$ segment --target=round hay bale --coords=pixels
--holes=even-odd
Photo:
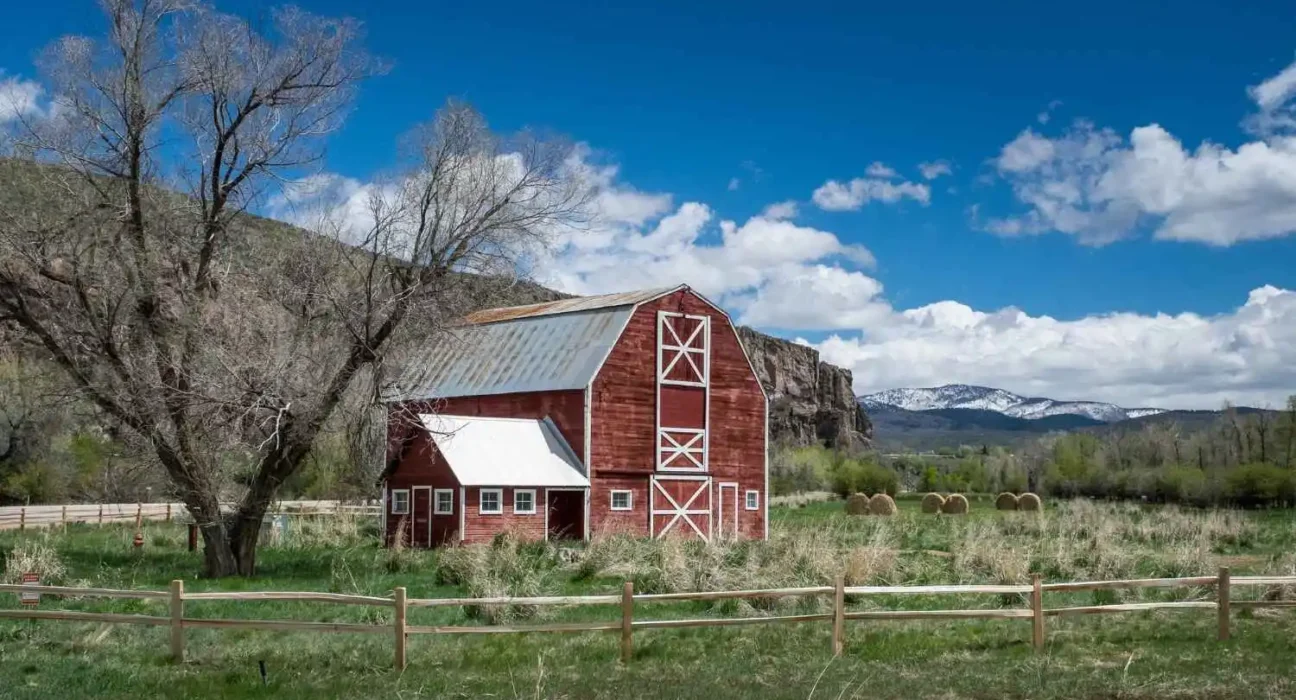
[[[921,502],[921,512],[929,514],[940,513],[945,502],[945,498],[941,494],[932,492],[925,495]]]
[[[940,512],[947,514],[966,514],[969,510],[969,504],[967,498],[961,494],[951,494],[945,501]]]
[[[845,508],[848,515],[864,515],[868,514],[869,499],[868,496],[862,493],[855,493],[847,498]]]
[[[1018,500],[1018,510],[1024,511],[1037,512],[1042,510],[1042,502],[1039,496],[1033,493],[1028,492],[1021,495]]]
[[[1018,497],[1014,494],[1010,492],[1005,492],[998,495],[995,501],[995,509],[1003,511],[1012,511],[1019,509],[1018,501]]]
[[[887,516],[894,516],[897,512],[897,507],[895,502],[892,497],[885,493],[878,493],[870,498],[868,504],[868,511],[870,515]]]

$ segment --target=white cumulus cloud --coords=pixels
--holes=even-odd
[[[952,174],[952,166],[948,161],[938,160],[937,161],[923,162],[918,165],[919,170],[923,178],[930,181],[940,177]]]
[[[812,201],[823,210],[832,211],[851,211],[858,210],[871,201],[894,203],[906,198],[914,200],[925,206],[930,203],[930,187],[925,184],[906,181],[894,182],[888,179],[872,178],[857,178],[845,183],[830,179],[812,193]]]
[[[1195,242],[1219,246],[1289,235],[1296,231],[1296,137],[1281,131],[1296,96],[1296,63],[1249,91],[1261,112],[1248,122],[1264,137],[1233,148],[1206,141],[1191,149],[1158,123],[1137,127],[1124,138],[1114,130],[1079,121],[1058,136],[1047,136],[1028,128],[1003,147],[993,164],[1028,210],[1022,214],[988,220],[983,226],[993,232],[1006,235],[1036,234],[1055,231],[1073,235],[1086,244],[1100,245],[1131,236],[1147,226],[1158,239]]]
[[[41,114],[40,101],[45,92],[39,83],[14,77],[5,77],[4,72],[0,69],[0,126],[28,115],[37,115]]]
[[[1151,405],[1169,408],[1217,408],[1227,399],[1241,404],[1281,406],[1286,396],[1296,390],[1296,291],[1266,286],[1255,289],[1235,310],[1217,316],[1116,313],[1066,320],[1030,315],[1013,307],[986,313],[954,301],[944,301],[912,309],[875,315],[858,336],[834,335],[816,345],[826,360],[854,370],[855,388],[860,393],[901,386],[929,386],[957,382],[993,386],[1028,395],[1108,401],[1127,406]]]

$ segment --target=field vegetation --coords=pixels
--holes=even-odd
[[[390,635],[331,635],[189,630],[189,664],[166,662],[166,630],[48,622],[0,622],[0,684],[17,697],[134,697],[166,686],[171,696],[343,697],[381,693],[403,697],[918,697],[936,693],[943,697],[1283,697],[1294,690],[1289,675],[1295,627],[1289,612],[1238,613],[1232,642],[1218,643],[1210,611],[1192,610],[1050,620],[1047,654],[1032,654],[1027,621],[849,623],[846,654],[832,661],[827,623],[710,629],[638,631],[632,663],[619,664],[615,634],[415,636],[405,674],[392,672]],[[35,569],[46,583],[164,589],[172,578],[186,578],[186,590],[309,590],[385,595],[404,585],[413,597],[612,593],[629,579],[640,593],[824,585],[842,570],[851,584],[1024,583],[1034,571],[1053,581],[1213,574],[1221,564],[1238,574],[1296,574],[1296,556],[1289,550],[1294,521],[1288,510],[1242,511],[1066,501],[1037,514],[996,512],[988,497],[974,497],[968,517],[920,514],[915,498],[902,497],[894,517],[847,516],[840,502],[807,499],[774,508],[770,542],[658,542],[603,536],[586,545],[529,544],[505,536],[490,544],[433,552],[380,549],[372,521],[347,517],[293,521],[285,531],[267,531],[257,578],[195,579],[200,555],[185,551],[182,527],[147,524],[143,552],[132,551],[128,526],[0,534],[6,581]],[[289,602],[192,602],[188,616],[391,623],[390,610]],[[529,608],[489,606],[410,611],[410,624],[476,625],[518,621],[616,620],[616,607]],[[826,598],[742,602],[639,604],[637,619],[782,614],[828,610]],[[1021,596],[923,596],[850,599],[850,609],[1025,607]],[[1206,589],[1048,595],[1048,607],[1171,599],[1210,600],[1212,591]],[[165,614],[161,601],[44,600],[43,607]],[[1237,587],[1233,597],[1292,597],[1296,590]],[[256,662],[265,661],[270,672],[264,686]],[[13,596],[0,596],[0,608],[17,607]]]

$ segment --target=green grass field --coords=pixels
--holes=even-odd
[[[188,630],[188,662],[180,666],[166,660],[168,629],[45,621],[0,621],[0,698],[138,697],[667,698],[1078,697],[1290,697],[1296,693],[1296,611],[1235,612],[1232,641],[1215,642],[1216,616],[1207,609],[1049,619],[1047,653],[1032,652],[1029,620],[848,623],[846,654],[833,660],[828,622],[724,628],[636,631],[633,662],[618,662],[618,636],[604,633],[410,637],[408,670],[392,672],[392,635],[326,634]],[[1038,571],[1050,580],[1213,574],[1221,564],[1239,574],[1296,572],[1296,557],[1290,553],[1296,519],[1290,511],[1202,511],[1071,502],[1038,514],[998,513],[977,501],[969,517],[925,516],[904,499],[895,518],[847,517],[838,502],[774,509],[769,543],[652,543],[613,537],[573,549],[503,541],[494,546],[435,553],[382,550],[376,546],[372,524],[348,519],[299,522],[262,550],[259,577],[216,581],[197,580],[198,555],[186,552],[181,526],[148,525],[143,552],[131,551],[131,528],[78,526],[55,532],[0,533],[0,553],[8,562],[6,580],[23,568],[42,568],[45,583],[164,589],[172,578],[185,578],[187,590],[308,590],[386,595],[398,585],[414,596],[617,592],[628,579],[643,593],[826,584],[843,569],[850,584],[1019,583]],[[187,602],[186,616],[391,623],[391,610],[310,602]],[[618,620],[616,606],[535,610],[410,610],[409,624],[481,625],[493,621]],[[768,603],[639,604],[635,619],[781,614],[828,610],[827,599]],[[850,609],[1024,607],[1018,596],[926,596],[849,600]],[[1210,588],[1164,592],[1048,594],[1047,607],[1167,599],[1212,599]],[[164,601],[46,600],[41,608],[166,614]],[[1295,595],[1296,591],[1238,588],[1234,599]],[[17,608],[17,596],[0,594],[0,608]],[[257,662],[266,663],[269,681],[263,685]]]

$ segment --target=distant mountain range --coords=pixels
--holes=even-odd
[[[906,388],[892,389],[857,397],[866,411],[897,409],[908,411],[934,411],[952,409],[962,409],[991,412],[1014,418],[1036,420],[1059,416],[1078,416],[1102,423],[1111,423],[1165,413],[1165,409],[1153,408],[1125,408],[1107,403],[1088,401],[1063,401],[1040,397],[1026,397],[1000,389],[962,384],[953,384],[932,388]]]
[[[1013,445],[1051,432],[1083,430],[1096,431],[1138,429],[1148,422],[1173,422],[1185,428],[1202,428],[1222,415],[1218,410],[1170,410],[1155,408],[1125,408],[1107,403],[1087,401],[1062,401],[1039,397],[1025,397],[1000,389],[958,384],[937,387],[893,389],[856,397],[874,425],[875,444],[882,450],[921,451],[966,444]],[[1254,414],[1260,409],[1237,407],[1238,414]]]

